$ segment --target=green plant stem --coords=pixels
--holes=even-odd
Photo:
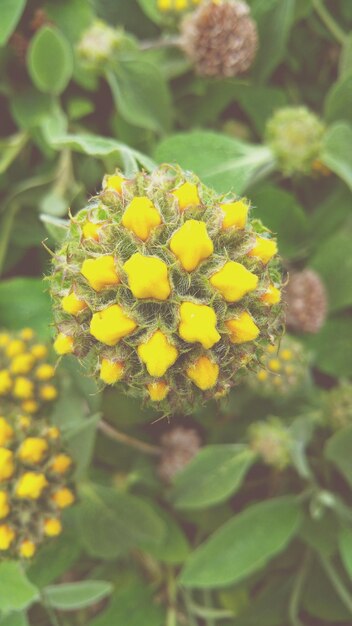
[[[50,605],[47,600],[47,599],[43,590],[40,593],[41,603],[47,614],[49,618],[50,622],[52,626],[62,626],[61,621],[59,617],[54,610]]]
[[[303,562],[297,575],[294,584],[289,604],[289,616],[290,622],[292,626],[304,626],[299,617],[300,602],[303,588],[310,566],[311,562],[311,552],[307,551],[303,560]]]
[[[152,445],[121,432],[103,420],[101,420],[98,425],[98,429],[108,437],[120,443],[136,449],[147,454],[155,456],[159,456],[161,453],[161,449],[157,446]]]
[[[332,16],[323,3],[322,0],[312,0],[314,8],[319,17],[326,27],[334,37],[339,44],[344,45],[346,41],[346,35],[345,33]]]
[[[12,229],[14,222],[15,217],[20,207],[18,203],[13,203],[6,213],[3,217],[1,225],[0,248],[0,276],[2,273],[3,267],[5,260],[8,247],[10,239]]]
[[[176,599],[177,601],[177,589],[173,571],[171,568],[168,568],[167,573],[167,582],[168,604],[166,626],[177,626]]]
[[[352,596],[346,588],[335,569],[331,563],[327,558],[321,557],[321,563],[326,573],[336,592],[345,606],[349,611],[352,616]]]
[[[204,604],[207,608],[212,608],[212,603],[211,594],[209,590],[205,589],[203,592]],[[206,626],[216,626],[214,618],[208,617],[206,619]]]
[[[153,40],[147,40],[140,42],[140,50],[144,51],[145,50],[159,49],[171,47],[179,47],[181,43],[181,39],[178,35],[173,37],[169,37],[161,38]]]
[[[183,588],[182,593],[187,613],[188,623],[187,621],[187,626],[198,626],[198,622],[196,620],[193,615],[192,606],[193,603],[191,595],[189,591]]]

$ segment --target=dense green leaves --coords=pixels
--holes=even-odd
[[[32,79],[37,88],[45,93],[60,94],[66,87],[72,75],[73,67],[72,52],[69,44],[62,33],[56,28],[46,26],[39,30],[36,34],[32,41],[28,54],[28,68]]]
[[[5,561],[0,564],[0,611],[6,613],[13,611],[19,611],[31,605],[38,597],[38,591],[34,585],[28,580],[19,562],[11,561]]]
[[[154,601],[152,591],[144,584],[140,581],[136,580],[127,585],[121,589],[116,590],[107,609],[90,623],[90,626],[128,626],[160,626],[164,626],[165,622],[165,616],[163,608]]]
[[[26,0],[2,0],[1,7],[0,35],[0,46],[5,45],[8,39],[16,27],[17,23],[19,20],[24,9],[26,4]]]
[[[284,57],[288,38],[294,15],[295,0],[275,0],[264,3],[259,0],[254,0],[253,5],[253,12],[258,21],[260,44],[260,49],[254,69],[254,74],[259,81],[264,82],[270,75]]]

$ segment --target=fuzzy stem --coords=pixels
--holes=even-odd
[[[144,51],[145,50],[159,49],[163,48],[172,47],[179,47],[181,44],[181,38],[177,36],[173,36],[175,37],[162,38],[154,40],[147,40],[140,42],[140,50]]]
[[[346,588],[335,569],[329,560],[326,558],[321,557],[321,563],[327,575],[335,590],[345,606],[349,611],[352,616],[352,596]]]
[[[99,430],[111,439],[128,446],[150,455],[157,456],[161,455],[161,449],[157,446],[152,445],[121,432],[106,422],[102,420],[98,425]]]
[[[316,12],[319,16],[321,20],[339,44],[344,45],[346,41],[346,34],[338,24],[326,8],[321,0],[312,0],[314,8]]]

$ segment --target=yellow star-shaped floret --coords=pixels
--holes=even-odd
[[[199,342],[204,348],[209,349],[220,340],[221,336],[216,329],[217,318],[213,309],[207,305],[195,304],[191,302],[183,302],[180,307],[180,322],[178,331],[181,338],[188,342],[193,343]]]
[[[139,345],[137,349],[138,354],[143,363],[145,363],[148,372],[151,376],[158,377],[163,376],[170,366],[174,364],[178,356],[178,350],[168,340],[165,334],[158,330],[145,342]]]
[[[279,303],[281,299],[281,293],[279,289],[272,284],[270,284],[266,291],[263,295],[260,296],[260,300],[266,304],[269,305],[273,305]]]
[[[278,250],[276,241],[273,239],[269,239],[264,237],[256,236],[255,244],[253,248],[248,252],[248,256],[259,258],[265,265],[275,256]]]
[[[147,389],[149,394],[150,399],[153,401],[159,402],[165,399],[165,398],[168,394],[169,390],[169,386],[163,381],[156,381],[147,385]]]
[[[127,207],[122,217],[122,223],[125,228],[134,233],[137,237],[143,241],[146,241],[155,227],[159,226],[162,222],[160,214],[150,199],[145,196],[135,196]]]
[[[136,298],[143,299],[153,298],[159,300],[165,300],[169,297],[171,290],[168,275],[167,264],[158,257],[141,255],[139,252],[132,255],[128,261],[123,266],[128,278],[129,287]]]
[[[111,359],[103,358],[101,362],[100,369],[100,379],[106,384],[114,384],[119,381],[122,377],[124,372],[124,368],[123,363]]]
[[[81,269],[81,273],[87,280],[90,285],[96,292],[100,292],[106,288],[120,284],[120,279],[116,270],[114,257],[110,255],[106,255],[92,259],[86,259],[83,263]]]
[[[237,317],[229,320],[225,322],[226,326],[230,332],[230,341],[235,344],[241,344],[246,342],[251,341],[257,338],[259,334],[259,329],[251,316],[248,312],[243,312]]]
[[[200,205],[200,200],[197,185],[189,182],[185,182],[177,188],[172,191],[172,194],[177,198],[179,210],[182,212],[187,208],[196,207]]]
[[[188,378],[199,388],[204,391],[209,389],[213,387],[216,383],[218,378],[219,372],[219,366],[212,360],[206,356],[200,356],[195,362],[190,365],[186,371]]]
[[[124,177],[118,174],[113,174],[115,175],[109,175],[105,176],[103,183],[103,187],[104,191],[107,190],[111,190],[115,191],[120,194],[121,194],[122,190],[122,185],[125,181]]]
[[[220,270],[213,274],[210,278],[210,283],[219,291],[226,301],[231,302],[235,302],[239,300],[248,293],[256,289],[258,282],[258,277],[247,269],[242,264],[232,261],[227,261]]]
[[[85,301],[77,297],[74,291],[71,291],[70,293],[63,297],[61,301],[61,305],[64,311],[72,315],[76,316],[82,311],[88,307]]]
[[[244,200],[240,200],[235,202],[225,203],[221,204],[220,207],[223,214],[222,229],[226,230],[232,227],[233,228],[244,229],[246,225],[249,206]]]
[[[112,346],[116,345],[122,338],[130,334],[136,329],[137,325],[134,320],[129,317],[123,310],[121,306],[114,304],[98,312],[93,314],[90,325],[90,334],[96,338],[99,341],[107,345]]]
[[[192,219],[186,221],[172,236],[170,242],[170,248],[186,271],[190,272],[197,268],[200,262],[208,258],[214,251],[213,243],[208,234],[205,222]]]

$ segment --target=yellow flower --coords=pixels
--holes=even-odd
[[[63,355],[68,354],[73,352],[74,348],[74,342],[73,337],[64,333],[60,332],[57,337],[53,345],[54,349],[58,355]]]
[[[106,384],[113,384],[119,381],[122,377],[124,372],[124,368],[123,363],[105,358],[103,358],[101,362],[100,371],[100,379]]]
[[[161,11],[167,11],[171,9],[172,8],[172,4],[171,0],[158,0],[158,9]]]
[[[172,195],[173,195],[177,198],[179,210],[182,212],[187,208],[196,207],[200,205],[200,200],[197,185],[189,182],[185,182],[177,188],[172,191]]]
[[[204,348],[209,349],[220,340],[221,336],[216,329],[217,318],[215,313],[211,307],[205,305],[195,304],[191,302],[183,302],[180,307],[180,323],[178,331],[181,338],[190,343],[200,342]]]
[[[0,491],[0,519],[6,518],[10,511],[9,500],[9,498],[7,492],[3,491]]]
[[[262,370],[257,373],[257,379],[262,382],[264,382],[268,377],[268,373],[264,370]]]
[[[1,417],[0,418],[0,446],[3,446],[7,444],[12,439],[14,435],[14,431],[5,418]]]
[[[130,257],[123,267],[128,277],[128,284],[134,296],[141,299],[153,298],[159,300],[165,300],[169,297],[171,290],[168,275],[168,271],[166,263],[157,257],[149,256],[145,256],[137,252]]]
[[[269,345],[266,347],[266,351],[270,354],[278,353],[277,352],[278,350],[277,346],[271,345]]]
[[[35,376],[37,379],[42,381],[51,379],[54,375],[55,373],[55,369],[52,365],[48,364],[43,364],[39,366],[38,366],[35,373]]]
[[[194,383],[197,387],[204,391],[211,388],[216,384],[218,377],[219,371],[219,367],[216,363],[206,356],[200,356],[194,363],[190,365],[186,371],[187,375]]]
[[[34,332],[32,328],[25,328],[21,330],[19,334],[20,338],[26,341],[30,341],[34,336]]]
[[[281,364],[279,360],[280,359],[272,359],[268,362],[268,366],[270,370],[274,372],[278,372],[281,368]]]
[[[137,349],[139,357],[146,366],[148,372],[151,376],[158,377],[163,376],[170,366],[174,364],[178,356],[178,350],[170,343],[165,335],[158,329],[146,342],[139,345]]]
[[[222,223],[222,229],[226,230],[232,227],[240,229],[244,229],[246,225],[249,206],[245,201],[239,199],[239,201],[221,204],[220,207],[224,216]]]
[[[0,333],[0,348],[7,346],[10,340],[10,336],[6,333]]]
[[[46,346],[42,344],[37,344],[31,347],[31,353],[35,358],[39,359],[44,358],[47,354],[48,350]]]
[[[37,412],[39,408],[39,407],[38,403],[33,400],[27,400],[21,404],[21,406],[22,410],[28,413],[32,414]]]
[[[27,539],[23,541],[22,542],[19,548],[20,557],[21,556],[24,558],[32,558],[36,551],[36,547],[34,543],[30,540]]]
[[[55,455],[51,463],[50,468],[53,472],[60,474],[63,474],[71,467],[72,463],[72,459],[66,454],[62,453]]]
[[[13,359],[10,366],[10,370],[12,374],[27,374],[32,368],[35,360],[32,354],[25,353],[17,356]]]
[[[248,252],[248,256],[259,258],[265,265],[269,262],[271,258],[275,256],[278,250],[276,241],[272,239],[256,236],[255,246]]]
[[[62,309],[67,313],[76,316],[81,312],[87,308],[86,302],[78,298],[73,290],[72,292],[62,298],[61,303]]]
[[[94,336],[97,340],[107,345],[112,346],[116,345],[122,338],[132,333],[137,327],[135,321],[128,316],[119,305],[115,304],[107,307],[103,310],[93,314],[90,326],[90,334]]]
[[[48,484],[48,481],[43,473],[29,472],[25,472],[20,478],[16,486],[15,493],[18,498],[32,499],[33,500],[39,499],[43,491]]]
[[[10,375],[8,371],[6,370],[1,370],[0,373],[0,395],[5,395],[11,390],[12,384],[12,380]]]
[[[264,302],[265,304],[272,305],[279,303],[281,299],[281,293],[279,289],[277,288],[272,284],[271,283],[264,294],[260,296],[260,300]]]
[[[29,437],[23,441],[19,449],[18,454],[19,458],[24,462],[36,464],[41,462],[48,450],[48,446],[47,442],[43,439],[38,437]]]
[[[58,490],[52,495],[52,499],[56,505],[60,508],[65,508],[71,505],[74,501],[74,495],[70,489],[66,488],[62,488]]]
[[[0,550],[4,551],[8,550],[8,549],[15,538],[15,531],[7,524],[3,524],[1,525],[0,526]]]
[[[154,401],[159,401],[157,402],[164,400],[167,395],[169,391],[169,386],[163,381],[157,381],[147,385],[147,389],[151,400]]]
[[[6,347],[6,355],[11,358],[12,358],[20,354],[25,351],[26,347],[24,342],[20,340],[12,340]]]
[[[51,401],[55,399],[58,395],[58,391],[54,385],[47,384],[45,385],[44,385],[40,388],[39,393],[40,398],[46,401]]]
[[[106,190],[111,190],[115,191],[120,194],[122,191],[122,185],[125,180],[126,179],[122,176],[118,175],[114,174],[116,175],[109,175],[105,177],[103,185],[103,189]]]
[[[34,388],[33,383],[28,378],[22,377],[18,377],[14,382],[13,395],[14,397],[26,400],[31,398],[33,396]]]
[[[59,519],[53,518],[49,518],[44,521],[44,534],[49,537],[51,537],[58,536],[62,531],[62,525]]]
[[[230,332],[230,341],[235,344],[241,344],[256,339],[260,332],[258,328],[250,314],[246,312],[242,312],[237,318],[232,319],[225,322],[226,326]]]
[[[235,302],[240,300],[248,293],[256,289],[258,282],[258,277],[247,269],[242,264],[232,261],[227,261],[220,270],[213,274],[210,278],[210,283],[219,291],[226,301],[231,302]]]
[[[170,242],[170,249],[178,259],[185,270],[189,272],[197,268],[200,262],[208,258],[213,252],[213,243],[208,234],[205,223],[197,220],[192,219],[187,221],[172,235]]]
[[[88,221],[83,225],[82,229],[83,239],[94,239],[95,241],[99,241],[99,232],[102,226],[102,224],[98,224]]]
[[[12,477],[14,473],[15,469],[14,461],[13,456],[13,452],[3,447],[0,447],[0,482],[3,482]]]
[[[293,357],[294,356],[292,351],[289,349],[283,349],[280,353],[280,357],[284,360],[291,360]]]
[[[46,434],[51,439],[58,439],[60,436],[60,429],[54,426],[53,427],[49,427]]]
[[[32,423],[32,419],[29,417],[25,415],[23,416],[19,416],[19,424],[22,430],[23,429],[28,429]]]
[[[154,228],[161,224],[162,220],[158,211],[150,199],[145,196],[140,197],[135,196],[126,209],[122,217],[122,223],[125,228],[134,233],[137,237],[143,241],[146,241],[149,237]]]
[[[81,273],[87,280],[89,284],[96,292],[100,292],[106,288],[118,285],[121,282],[116,270],[114,257],[110,255],[106,255],[93,259],[86,259],[83,263],[81,269]]]

